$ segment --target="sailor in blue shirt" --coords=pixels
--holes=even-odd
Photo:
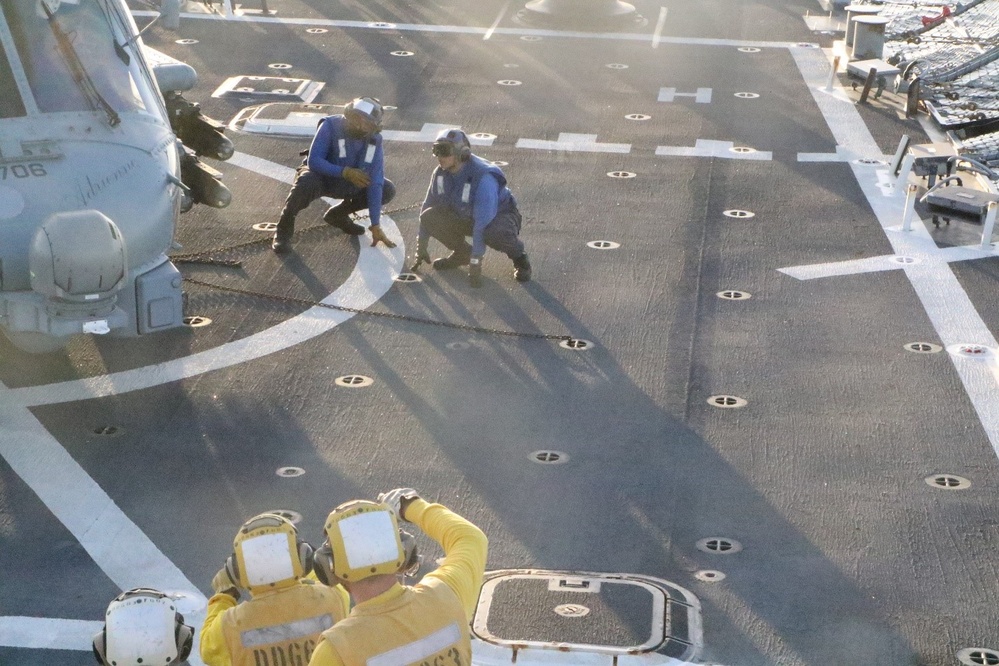
[[[384,177],[384,162],[381,132],[382,106],[376,98],[356,98],[344,107],[344,114],[329,116],[321,121],[305,162],[300,166],[280,217],[272,244],[273,251],[280,253],[289,251],[296,215],[320,197],[327,196],[342,199],[341,203],[327,210],[323,217],[325,222],[351,235],[362,235],[365,229],[351,220],[351,214],[365,208],[369,211],[373,247],[382,242],[391,249],[397,245],[386,237],[380,226],[381,206],[391,201],[395,194],[395,185]]]
[[[481,261],[487,246],[504,253],[513,261],[515,279],[522,282],[530,281],[532,270],[523,242],[519,238],[522,218],[503,172],[496,166],[471,153],[469,138],[461,129],[447,129],[438,135],[433,145],[433,153],[440,165],[434,170],[429,188],[421,210],[417,252],[417,263],[430,262],[428,246],[430,237],[435,238],[451,250],[451,255],[433,261],[434,269],[445,270],[468,265],[471,284],[477,288],[481,283]],[[464,239],[471,235],[471,247]]]

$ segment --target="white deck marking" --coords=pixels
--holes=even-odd
[[[928,233],[923,224],[914,224],[911,232],[898,231],[905,205],[905,194],[897,191],[893,197],[882,196],[877,180],[864,176],[870,172],[861,165],[851,163],[851,169],[897,255],[924,258],[920,263],[901,266],[912,285],[943,345],[970,343],[996,348],[996,341],[946,261],[941,258],[951,255],[934,251],[927,244]],[[877,155],[881,152],[853,103],[823,92],[830,65],[829,56],[820,50],[792,47],[791,52],[805,81],[837,144],[858,154]],[[994,359],[989,361],[950,356],[995,453],[999,456],[999,401],[994,398],[998,390]]]
[[[247,170],[252,171],[278,181],[288,184],[293,182],[296,169],[288,167],[260,158],[240,152],[235,152],[226,163],[233,164]]]
[[[394,130],[383,130],[381,134],[384,140],[393,141],[429,143],[433,143],[434,140],[441,131],[456,127],[455,124],[424,123],[420,131]],[[480,146],[492,146],[496,137],[488,138],[476,137],[469,133],[466,133],[468,137],[470,144]]]
[[[188,594],[200,604],[208,603],[199,590],[143,533],[28,410],[28,406],[57,403],[125,393],[245,362],[286,348],[316,336],[351,318],[354,314],[316,307],[258,334],[201,353],[160,364],[104,376],[12,390],[0,383],[0,454],[84,548],[99,567],[122,589],[144,586]],[[395,249],[373,248],[362,240],[358,262],[348,280],[322,302],[360,308],[369,307],[393,286],[392,278],[402,267],[406,249],[393,220],[382,215],[382,228],[399,243]],[[76,625],[66,625],[64,620],[0,617],[0,646],[89,650],[92,633],[82,637]],[[238,152],[229,162],[290,184],[295,170]],[[184,613],[187,622],[198,629],[204,618],[204,610]],[[204,666],[198,655],[196,631],[195,646],[189,661],[192,666]]]
[[[9,616],[0,618],[0,646],[33,649],[89,650],[93,635],[103,628],[103,621],[88,621],[64,619]]]
[[[74,534],[115,583],[127,588],[135,576],[143,584],[188,590],[193,587],[40,424],[24,406],[55,403],[121,393],[155,385],[250,360],[328,331],[352,314],[314,308],[265,332],[188,358],[108,376],[39,387],[10,390],[0,384],[0,418],[6,426],[0,434],[0,451],[15,470]],[[903,267],[944,345],[974,342],[993,348],[999,347],[946,263],[938,260]],[[829,63],[820,51],[788,43],[673,38],[661,40],[671,44],[789,48],[837,142],[859,154],[878,154],[877,146],[852,103],[844,103],[844,96],[822,94]],[[401,244],[393,251],[369,248],[362,242],[358,265],[345,284],[325,300],[369,305],[392,286],[391,273],[401,268],[405,250]],[[990,400],[996,391],[997,378],[995,364],[950,355],[994,449],[999,455],[999,401]],[[65,629],[64,638],[75,646],[84,639],[81,633],[95,624],[66,625],[67,620],[0,617],[0,636],[17,638],[19,646],[34,646],[59,640],[51,635],[51,628]],[[900,219],[905,198],[876,196],[877,188],[856,164],[853,171],[886,232]],[[184,13],[185,18],[374,29],[368,23],[285,19],[270,17],[222,17]],[[557,31],[501,29],[494,33],[592,39],[646,41],[649,35],[576,33]],[[915,232],[888,234],[898,254],[918,253],[918,224]],[[484,34],[482,29],[451,26],[399,25],[398,30]],[[393,221],[384,216],[383,228],[393,236],[399,236]],[[196,647],[189,662],[200,664]],[[89,635],[84,646],[69,648],[89,650]],[[220,362],[207,358],[208,354],[222,356]],[[156,16],[156,12],[134,12],[138,15]],[[122,569],[122,561],[127,559],[127,571]]]
[[[843,146],[836,146],[835,153],[798,153],[797,158],[798,162],[852,162],[853,160],[865,158],[883,160],[886,158],[880,152],[870,155],[858,154],[853,150]]]
[[[353,317],[355,314],[316,306],[269,329],[206,351],[158,364],[102,376],[10,390],[7,397],[14,403],[27,406],[59,403],[118,394],[150,387],[242,363],[288,348],[322,334]],[[362,309],[369,307],[384,295],[394,284],[393,277],[401,271],[405,256],[405,247],[395,223],[389,216],[383,215],[381,225],[386,234],[398,243],[397,248],[389,249],[381,245],[374,249],[362,240],[357,265],[343,284],[321,302],[328,304]],[[238,152],[228,162],[287,183],[292,183],[295,170]]]
[[[806,280],[864,273],[903,269],[906,265],[893,260],[900,255],[883,255],[874,257],[819,264],[806,265],[777,269],[782,273],[800,280]],[[932,247],[923,247],[906,255],[915,259],[920,263],[946,263],[990,258],[999,256],[999,248],[988,250],[982,250],[979,245],[940,248],[927,236]],[[888,234],[898,234],[907,233],[912,234],[927,233],[924,225],[914,225],[912,231],[903,233],[899,227],[885,229]],[[909,239],[910,249],[923,244],[915,239]]]
[[[655,154],[661,156],[678,156],[711,157],[727,159],[754,160],[761,160],[765,161],[772,160],[772,151],[757,151],[745,153],[732,151],[735,146],[734,142],[697,139],[694,147],[680,147],[660,146],[656,148]]]
[[[712,88],[698,88],[696,93],[683,93],[677,92],[677,89],[672,87],[661,87],[656,101],[663,102],[673,102],[679,97],[685,97],[694,98],[697,103],[710,103],[712,98]]]
[[[367,21],[358,21],[250,16],[239,16],[227,17],[198,13],[181,13],[182,18],[252,23],[266,23],[320,27],[355,28],[369,30],[384,30]],[[496,28],[494,34],[518,36],[535,36],[592,40],[649,42],[648,33],[602,33],[520,28]],[[790,42],[697,38],[664,37],[659,40],[663,43],[685,45],[772,48],[787,49],[800,47],[802,43]],[[416,32],[484,35],[489,29],[469,26],[447,26],[424,24],[393,24],[393,30]],[[142,10],[132,12],[134,17],[157,17],[158,12]],[[810,47],[818,47],[813,42]]]
[[[124,513],[34,416],[28,409],[6,399],[11,394],[5,385],[0,384],[0,420],[4,425],[0,435],[0,454],[13,470],[37,495],[42,502],[78,541],[104,573],[122,590],[138,587],[152,587],[162,590],[179,590],[195,600],[201,610],[189,614],[188,621],[197,627],[203,620],[207,599]],[[0,619],[0,645],[29,648],[57,647],[61,649],[89,650],[92,633],[83,635],[82,628],[89,628],[92,623],[66,624],[70,620],[31,619],[4,617]],[[195,647],[190,663],[202,666]]]
[[[667,15],[667,8],[663,6],[660,9],[658,20],[654,32],[652,42],[652,48],[657,49],[661,40],[661,34],[664,27]]]
[[[503,6],[500,11],[496,19],[492,25],[487,31],[483,37],[483,40],[488,40],[490,38],[502,19],[508,9],[510,4],[510,0],[508,0]]]
[[[543,150],[557,150],[571,152],[597,152],[627,154],[631,149],[631,144],[607,143],[596,142],[597,134],[560,133],[557,141],[528,139],[520,138],[516,144],[516,148],[523,148]]]

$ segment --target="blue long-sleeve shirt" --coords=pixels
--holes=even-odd
[[[455,174],[438,167],[433,173],[429,188],[421,210],[434,207],[447,207],[459,217],[472,220],[472,256],[481,257],[485,254],[484,230],[494,219],[502,206],[511,201],[512,195],[506,185],[505,177],[499,169],[473,154]],[[426,231],[421,228],[420,237],[426,241]]]
[[[371,179],[367,191],[370,221],[372,226],[379,224],[384,180],[384,157],[381,134],[376,134],[370,137],[358,139],[350,137],[346,130],[346,121],[343,115],[328,116],[320,125],[310,148],[307,163],[309,170],[331,179],[343,179],[343,169],[350,167],[363,170]],[[345,181],[343,184],[355,192],[360,192],[360,189]]]

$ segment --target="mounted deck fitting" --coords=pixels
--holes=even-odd
[[[847,25],[845,35],[844,44],[849,52],[854,42],[854,32],[856,28],[854,21],[857,17],[875,15],[879,14],[882,8],[875,5],[866,5],[850,4],[845,7],[847,14]]]
[[[886,27],[889,22],[888,18],[875,15],[862,15],[853,19],[853,42],[851,50],[851,60],[857,60],[882,59],[884,48]]]

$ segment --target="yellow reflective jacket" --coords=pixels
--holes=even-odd
[[[445,557],[438,569],[426,575],[420,583],[411,587],[396,584],[387,591],[354,607],[347,618],[324,632],[308,666],[393,666],[430,664],[434,666],[470,666],[471,656],[469,625],[483,580],[487,551],[487,537],[473,524],[442,506],[416,499],[407,506],[404,516],[443,546]]]
[[[346,616],[349,602],[346,592],[342,587],[331,588],[309,579],[304,579],[289,587],[257,593],[250,600],[238,605],[231,596],[216,593],[209,601],[207,616],[200,635],[200,654],[207,666],[306,666],[322,633]]]

